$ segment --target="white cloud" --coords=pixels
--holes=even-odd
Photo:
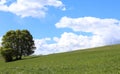
[[[1,5],[6,3],[6,0],[0,0],[0,3]]]
[[[52,39],[48,38],[35,40],[35,43],[37,48],[35,54],[48,54],[62,52],[72,51],[74,50],[88,48],[102,46],[107,45],[116,44],[120,43],[120,21],[116,19],[102,19],[93,17],[89,17],[75,18],[63,17],[59,22],[55,24],[57,28],[69,28],[73,30],[75,32],[73,33],[71,32],[67,33],[69,32],[64,32],[61,36],[60,38],[56,37],[50,38]],[[92,34],[93,35],[88,35],[76,34],[76,32],[82,32],[80,31],[88,33],[86,32],[88,32]],[[48,41],[52,41],[51,40],[55,42],[56,43],[53,43],[49,44]]]
[[[62,9],[63,10],[65,10],[65,5],[59,0],[16,0],[16,2],[11,3],[9,6],[5,4],[9,1],[5,0],[1,0],[0,3],[0,9],[1,11],[5,11],[10,12],[22,17],[29,17],[27,16],[36,17],[45,17],[46,13],[47,9],[48,10],[47,6],[51,6]]]
[[[0,39],[0,45],[1,47],[2,38],[1,36]]]
[[[41,54],[45,55],[46,54],[57,53],[71,51],[81,49],[89,48],[97,46],[102,46],[104,42],[99,38],[101,37],[95,36],[90,37],[86,36],[78,35],[77,34],[64,32],[61,36],[60,38],[54,37],[53,40],[57,42],[50,44],[46,42],[49,40],[43,39],[36,39],[35,42],[37,48],[35,52],[36,55]]]
[[[4,5],[6,2],[6,0],[0,0],[0,10],[3,11],[8,11],[8,7],[5,5]]]
[[[102,30],[106,31],[106,30],[117,27],[120,27],[120,21],[115,19],[102,19],[93,17],[89,17],[75,18],[71,18],[64,16],[66,17],[61,18],[61,20],[57,23],[55,24],[57,28],[70,28],[74,30],[75,31],[81,31],[88,32],[92,32],[96,34],[98,32]]]
[[[54,39],[49,38],[37,39],[35,39],[35,46],[38,48],[36,49],[34,54],[36,55],[40,55],[40,54],[44,55],[48,54],[57,53],[71,51],[79,49],[83,49],[92,47],[99,46],[103,45],[103,43],[101,39],[99,37],[95,36],[91,37],[79,35],[72,33],[64,32],[61,36],[60,38],[56,37],[52,38]],[[51,43],[50,45],[49,41],[53,41],[56,43]],[[0,44],[1,42],[2,36],[0,39]]]
[[[106,42],[104,43],[106,44],[110,44],[119,43],[120,41],[120,21],[116,19],[102,19],[93,17],[89,17],[75,18],[63,17],[57,24],[56,22],[56,27],[59,28],[69,28],[73,30],[73,31],[82,32],[80,31],[85,32],[89,32],[93,34],[93,36],[101,37],[99,38],[101,39]]]

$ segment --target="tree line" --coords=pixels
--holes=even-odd
[[[2,42],[1,46],[2,45],[0,48],[0,52],[3,57],[7,63],[8,62],[15,60],[19,60],[22,59],[22,56],[27,56],[33,54],[36,47],[35,46],[34,41],[32,36],[28,30],[12,30],[8,31],[4,36],[3,35]]]

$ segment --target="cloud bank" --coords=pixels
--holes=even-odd
[[[85,17],[75,18],[65,17],[67,16],[60,18],[60,21],[55,24],[56,28],[69,28],[73,30],[75,32],[64,32],[61,36],[61,37],[46,38],[42,39],[35,39],[35,43],[37,48],[35,52],[35,54],[45,54],[43,55],[47,54],[63,52],[71,51],[81,49],[96,47],[101,46],[115,44],[119,44],[120,42],[120,20],[114,19],[104,19],[93,17]],[[78,34],[78,32],[82,32],[86,34],[79,34]],[[49,41],[54,41],[54,43],[51,43],[50,45]],[[92,33],[89,35],[86,33]]]
[[[10,12],[19,16],[24,17],[28,17],[28,16],[41,18],[44,17],[45,17],[46,13],[47,9],[48,11],[48,6],[52,6],[53,7],[62,9],[64,11],[66,9],[64,4],[59,0],[15,0],[17,1],[9,0],[0,0],[0,11]]]

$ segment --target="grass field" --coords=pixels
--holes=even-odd
[[[114,45],[112,46],[108,46],[95,48],[83,50],[81,50],[70,52],[65,53],[55,54],[44,56],[37,56],[27,57],[22,60],[18,61],[17,61],[6,63],[1,59],[0,60],[0,74],[120,74],[120,45]]]

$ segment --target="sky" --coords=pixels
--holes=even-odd
[[[21,29],[19,30],[25,29],[29,30],[33,37],[35,42],[36,49],[34,54],[37,55],[45,55],[49,54],[65,52],[90,48],[108,45],[116,44],[120,44],[120,4],[119,6],[120,0],[0,0],[0,44],[1,42],[2,37],[6,32],[10,30],[14,30]]]

